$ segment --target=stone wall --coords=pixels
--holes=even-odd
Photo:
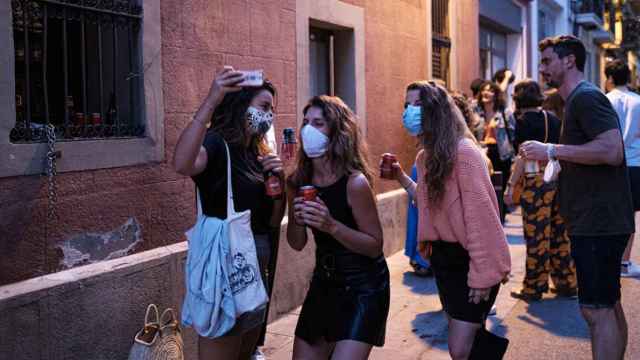
[[[147,304],[156,303],[162,309],[172,307],[179,311],[184,292],[184,266],[187,248],[186,241],[120,258],[79,267],[0,287],[0,358],[16,360],[101,359],[125,359],[134,335],[141,326]],[[269,320],[272,321],[300,305],[304,298],[314,263],[314,248],[312,240],[302,252],[293,251],[286,242],[286,220],[281,229],[280,243],[276,279]],[[378,209],[383,227],[385,243],[384,250],[387,257],[403,248],[406,219],[407,195],[401,190],[378,195]],[[194,332],[190,329],[184,329],[184,337],[187,359],[195,359],[197,344]]]

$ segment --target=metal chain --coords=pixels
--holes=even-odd
[[[55,127],[51,124],[47,124],[46,129],[46,133],[48,145],[46,171],[48,182],[48,187],[47,200],[48,198],[47,217],[48,220],[53,220],[57,219],[56,209],[57,199],[57,193],[56,174],[57,176],[56,159],[57,155],[55,149],[56,138]]]

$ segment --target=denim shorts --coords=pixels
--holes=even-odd
[[[630,234],[623,235],[587,236],[571,236],[571,254],[575,262],[577,273],[579,304],[584,307],[599,308],[612,308],[621,298],[621,287],[620,278],[621,262]]]

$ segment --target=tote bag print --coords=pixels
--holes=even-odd
[[[227,262],[229,285],[234,298],[236,309],[236,313],[238,316],[246,312],[252,311],[267,303],[268,299],[265,288],[260,275],[259,266],[254,237],[250,227],[250,220],[249,211],[241,213],[234,213],[234,216],[228,218],[228,236],[230,249]]]

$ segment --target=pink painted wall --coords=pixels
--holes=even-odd
[[[169,163],[178,137],[207,92],[215,71],[226,63],[241,69],[263,68],[278,89],[276,131],[296,124],[296,67],[295,0],[265,0],[247,1],[225,0],[162,0],[162,50],[165,114],[165,159],[160,163],[139,166],[59,174],[58,221],[46,223],[46,178],[35,176],[0,179],[0,285],[55,271],[61,255],[54,245],[80,234],[113,230],[133,216],[141,225],[143,241],[137,252],[184,240],[182,233],[194,222],[194,188],[191,180],[175,173]],[[375,167],[382,152],[396,152],[403,166],[408,170],[416,155],[415,140],[407,135],[401,125],[405,87],[409,82],[427,77],[426,0],[385,1],[377,0],[347,0],[352,4],[365,8],[365,65],[366,77],[367,129],[370,157]],[[398,188],[395,183],[377,181],[375,185],[378,193]],[[477,6],[474,20],[465,21],[462,34],[469,33],[477,21]],[[469,34],[475,41],[468,46],[477,48],[477,32]]]

